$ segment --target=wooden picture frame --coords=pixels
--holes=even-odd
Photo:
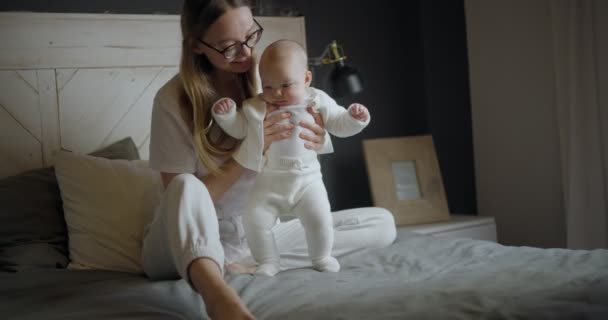
[[[374,139],[363,140],[363,148],[374,205],[388,209],[393,213],[397,226],[428,223],[449,220],[450,217],[441,174],[432,138],[430,135]]]

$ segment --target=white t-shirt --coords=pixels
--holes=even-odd
[[[151,128],[149,166],[153,169],[161,172],[176,173],[191,173],[200,178],[205,176],[209,173],[198,157],[193,142],[189,127],[182,118],[180,108],[178,104],[181,85],[179,75],[176,75],[159,90],[154,99]],[[240,178],[215,204],[217,215],[220,222],[220,232],[222,239],[234,245],[243,240],[244,234],[240,221],[240,217],[244,212],[249,191],[253,184],[256,173],[246,169]],[[231,256],[230,252],[226,252],[227,262]],[[217,159],[218,164],[227,159]],[[232,222],[234,227],[229,226]]]

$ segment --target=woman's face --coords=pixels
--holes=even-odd
[[[214,22],[200,39],[204,44],[199,41],[194,49],[195,53],[206,55],[208,59],[217,69],[228,72],[235,73],[243,73],[248,71],[252,64],[252,49],[243,44],[250,36],[260,29],[258,25],[254,22],[250,7],[245,6],[228,10]],[[218,52],[223,50],[235,44],[240,51],[233,59],[226,59],[222,53]]]

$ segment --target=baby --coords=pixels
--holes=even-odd
[[[290,213],[299,218],[305,230],[309,255],[314,269],[326,272],[337,272],[341,268],[338,262],[331,254],[334,239],[332,215],[316,152],[307,148],[299,135],[304,128],[297,125],[303,120],[314,123],[314,119],[307,109],[308,105],[320,113],[326,130],[332,134],[341,137],[351,136],[361,131],[371,121],[367,108],[360,104],[352,104],[347,110],[339,105],[323,91],[310,87],[312,75],[307,66],[307,56],[305,50],[294,41],[280,40],[268,46],[261,56],[259,68],[263,91],[260,95],[244,101],[241,110],[237,110],[235,102],[228,98],[219,99],[212,107],[212,113],[218,124],[230,135],[243,141],[240,148],[234,155],[234,159],[246,168],[259,172],[249,197],[247,211],[243,216],[244,229],[252,254],[258,265],[255,274],[273,276],[280,270],[280,260],[272,229],[281,214]],[[291,121],[295,126],[290,137],[280,141],[273,142],[264,155],[264,118],[275,113],[289,111],[292,116],[284,121]],[[327,148],[318,153],[328,153],[334,151],[326,134]],[[278,106],[276,110],[266,115],[266,105]]]

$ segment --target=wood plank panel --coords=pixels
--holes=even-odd
[[[0,178],[12,175],[31,169],[42,167],[41,144],[12,117],[4,108],[0,108],[0,135],[3,139],[0,139]]]
[[[103,146],[106,139],[125,116],[145,94],[150,85],[160,72],[161,68],[132,68],[128,69],[80,69],[74,77],[59,94],[61,127],[62,147],[66,149],[85,153],[93,151]],[[150,100],[146,102],[147,109],[151,109],[151,100],[153,96],[146,95]]]
[[[38,92],[38,80],[36,70],[16,70],[15,72],[33,89],[37,94]]]
[[[38,105],[38,95],[34,88],[29,84],[15,71],[0,71],[0,105],[28,132],[37,140],[41,142],[41,124],[40,111]]]
[[[0,13],[0,69],[109,67],[138,66],[154,66],[177,65],[181,47],[181,36],[179,28],[179,17],[175,15],[164,15],[62,14],[34,13]]]
[[[39,93],[39,106],[41,117],[43,121],[41,121],[42,131],[42,158],[44,166],[51,166],[53,163],[53,153],[61,148],[59,125],[59,113],[57,96],[55,70],[49,69],[47,70],[37,70],[37,78],[38,82],[37,86]]]
[[[125,137],[131,137],[137,146],[141,146],[139,151],[141,159],[147,159],[148,150],[145,141],[149,139],[153,99],[157,91],[178,72],[177,68],[163,68],[149,84],[141,95],[131,108],[109,133],[102,145],[106,145],[119,140]]]

